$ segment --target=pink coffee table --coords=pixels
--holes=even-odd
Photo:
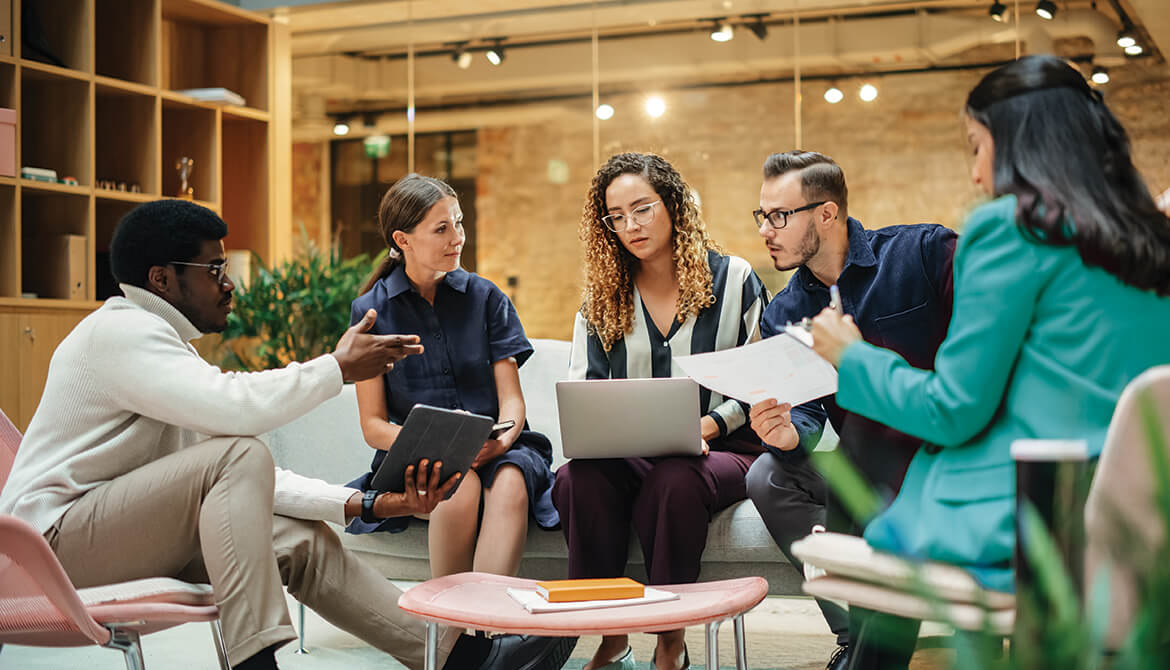
[[[737,670],[747,670],[743,615],[763,600],[769,590],[766,580],[758,576],[702,583],[659,586],[655,587],[679,594],[681,599],[657,603],[557,613],[530,613],[505,592],[507,588],[535,589],[535,580],[471,572],[429,580],[405,592],[398,601],[400,609],[425,621],[427,626],[425,670],[435,670],[438,625],[506,633],[564,637],[665,631],[701,624],[706,626],[707,668],[718,668],[718,625],[728,619],[733,619]]]

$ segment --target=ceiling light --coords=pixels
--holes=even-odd
[[[1057,7],[1052,0],[1040,0],[1037,4],[1035,10],[1036,14],[1042,18],[1048,20],[1053,19],[1057,12]]]
[[[494,45],[485,52],[485,55],[488,61],[494,66],[498,66],[503,62],[505,55],[502,45],[502,40],[496,40]]]
[[[766,39],[768,32],[766,24],[764,24],[762,15],[758,15],[755,22],[746,24],[746,26],[758,39],[762,41]]]
[[[878,90],[874,85],[867,83],[862,86],[859,91],[859,95],[860,99],[866,102],[871,102],[878,97]]]
[[[666,107],[664,100],[660,97],[656,95],[647,98],[645,102],[645,110],[647,114],[653,118],[661,117],[664,114]]]
[[[1091,81],[1096,84],[1101,85],[1107,84],[1110,80],[1110,79],[1107,69],[1101,66],[1096,66],[1092,68]]]
[[[1136,56],[1142,54],[1144,50],[1141,45],[1136,43],[1130,46],[1124,48],[1124,52],[1128,55],[1132,56]]]
[[[1134,30],[1131,26],[1127,26],[1120,31],[1117,36],[1116,42],[1119,47],[1127,48],[1136,44],[1137,42]]]
[[[465,43],[461,43],[452,51],[452,59],[460,69],[468,69],[472,63],[473,56],[471,52],[467,50]]]
[[[596,108],[595,113],[598,119],[603,120],[607,120],[613,117],[615,109],[611,105],[602,103]]]
[[[840,89],[835,86],[832,86],[826,90],[824,94],[824,99],[831,104],[836,104],[842,101],[844,97],[844,93]]]
[[[718,42],[726,42],[731,41],[734,37],[734,33],[730,24],[725,21],[717,21],[710,35],[711,39]]]
[[[350,127],[347,121],[342,120],[338,120],[333,127],[333,131],[334,135],[340,136],[344,136],[348,134],[350,130]]]
[[[991,18],[998,22],[1002,22],[1006,21],[1007,11],[1007,7],[1002,3],[997,0],[992,5],[989,12]]]

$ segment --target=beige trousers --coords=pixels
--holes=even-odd
[[[308,521],[273,515],[274,465],[266,445],[253,438],[213,438],[142,466],[83,495],[45,535],[77,588],[164,575],[194,582],[208,582],[214,587],[231,664],[238,664],[268,646],[295,639],[282,587],[337,627],[392,655],[409,668],[423,668],[425,626],[396,607],[401,591],[342,546],[336,534],[323,521]],[[455,630],[440,633],[439,668],[458,635]]]

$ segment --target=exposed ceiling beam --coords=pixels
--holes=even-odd
[[[1158,50],[1164,55],[1170,54],[1170,2],[1166,0],[1128,0],[1128,4],[1132,7],[1135,21],[1139,22],[1153,41]]]

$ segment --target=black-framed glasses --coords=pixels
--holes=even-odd
[[[786,228],[788,217],[794,214],[813,209],[829,201],[826,200],[809,203],[801,207],[789,210],[783,210],[777,209],[766,212],[761,208],[754,211],[753,216],[758,230],[763,228],[765,222],[775,230]]]
[[[641,226],[647,225],[653,220],[654,212],[653,210],[654,206],[660,204],[661,200],[641,205],[635,208],[628,214],[616,214],[603,216],[601,220],[604,225],[613,232],[622,232],[631,225],[631,223]]]
[[[226,260],[209,263],[199,263],[181,262],[173,261],[169,264],[176,265],[207,268],[208,272],[214,277],[218,284],[223,284],[227,276],[228,261]]]

